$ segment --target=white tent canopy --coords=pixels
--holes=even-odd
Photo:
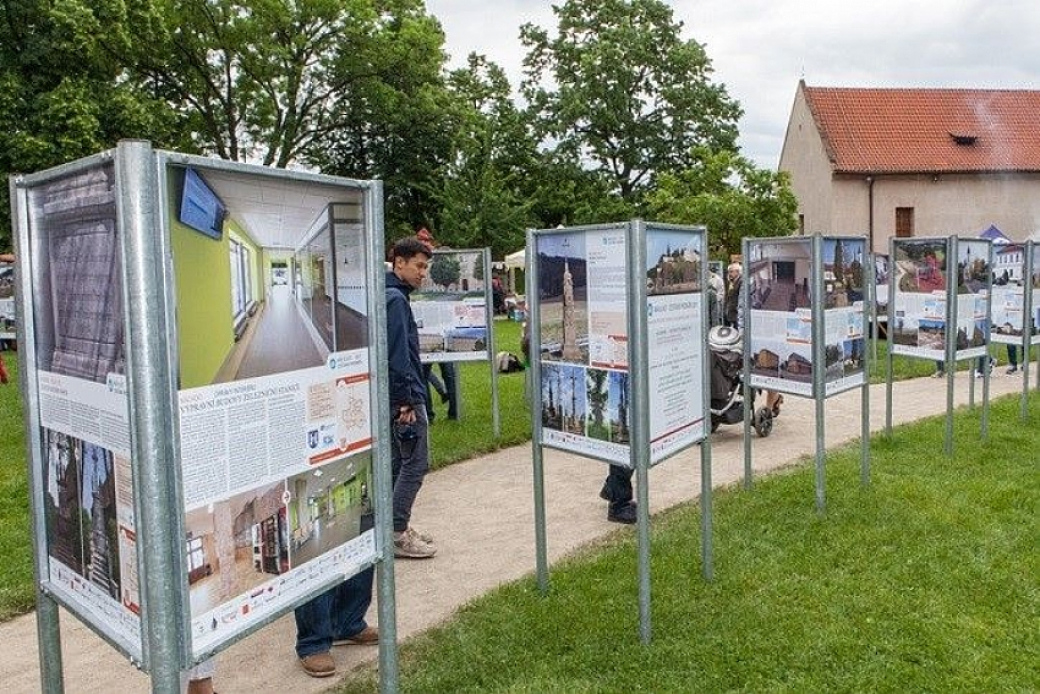
[[[504,266],[506,270],[521,269],[522,271],[525,267],[526,255],[526,248],[521,248],[521,249],[513,253],[506,255],[504,259]]]

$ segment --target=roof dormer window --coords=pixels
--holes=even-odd
[[[977,136],[972,134],[948,132],[949,135],[956,145],[963,146],[970,146],[975,144],[977,140]]]

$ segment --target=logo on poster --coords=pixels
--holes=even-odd
[[[319,433],[317,429],[313,429],[308,432],[308,447],[312,449],[316,448],[318,445],[319,437]]]

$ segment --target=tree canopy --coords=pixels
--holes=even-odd
[[[681,38],[682,24],[674,21],[671,8],[659,0],[567,0],[553,9],[559,21],[556,35],[529,23],[521,28],[521,41],[528,48],[522,92],[538,115],[541,132],[576,160],[608,173],[620,197],[631,202],[652,185],[658,172],[683,169],[692,163],[688,155],[695,146],[705,146],[715,150],[735,150],[740,106],[729,97],[724,86],[711,81],[713,69],[702,44]]]
[[[662,174],[656,188],[649,196],[648,205],[652,218],[664,222],[705,224],[707,228],[711,256],[725,258],[741,252],[741,239],[745,237],[785,236],[796,230],[797,201],[790,188],[787,173],[759,169],[746,159],[730,151],[718,152],[696,147],[690,154],[695,163],[682,171]]]
[[[793,229],[794,199],[784,176],[757,169],[739,155],[736,143],[740,107],[716,81],[704,45],[683,36],[683,26],[661,0],[565,0],[555,8],[555,31],[525,24],[519,38],[527,50],[524,79],[517,93],[500,67],[476,54],[461,69],[447,70],[442,26],[417,0],[12,0],[0,5],[0,109],[6,128],[0,134],[0,172],[34,171],[111,148],[121,138],[143,138],[167,148],[280,167],[301,166],[351,178],[384,180],[386,236],[392,240],[425,225],[444,243],[457,247],[490,247],[497,258],[523,245],[525,229],[615,221],[639,215],[680,223],[706,223],[714,246],[736,252],[742,235],[783,234]],[[10,248],[9,226],[0,224],[0,251]],[[0,212],[7,220],[7,186],[0,188]]]

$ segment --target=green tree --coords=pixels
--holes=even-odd
[[[681,38],[682,24],[674,21],[672,10],[662,0],[567,0],[553,9],[559,21],[556,36],[529,23],[521,28],[521,41],[528,51],[524,62],[526,75],[521,89],[539,118],[541,133],[576,160],[608,173],[615,191],[626,201],[638,201],[642,192],[652,185],[657,172],[683,169],[692,164],[690,153],[697,144],[716,150],[735,150],[740,106],[728,96],[725,87],[711,82],[712,66],[702,44]]]
[[[303,160],[327,173],[363,179],[379,179],[384,181],[386,234],[391,240],[425,226],[440,235],[436,221],[444,167],[449,160],[452,140],[460,122],[459,109],[444,84],[443,32],[435,19],[426,14],[421,0],[350,0],[373,4],[379,11],[379,33],[370,50],[361,52],[350,42],[340,42],[339,49],[347,66],[367,79],[355,80],[336,102],[332,115],[333,126],[322,130]]]
[[[458,282],[461,276],[461,266],[458,257],[452,254],[436,254],[431,262],[429,270],[429,275],[432,281],[437,285],[446,288],[453,284]]]
[[[464,247],[491,247],[494,257],[501,257],[524,243],[524,229],[531,224],[530,201],[524,196],[523,183],[539,154],[529,121],[513,102],[509,82],[502,69],[482,56],[470,54],[467,68],[452,72],[449,77],[449,88],[460,110],[461,116],[450,159],[444,168],[443,186],[439,196],[440,208],[439,235],[454,245]]]
[[[796,231],[797,200],[791,190],[786,172],[774,172],[756,167],[748,160],[730,151],[712,152],[704,148],[696,148],[691,154],[694,165],[682,171],[661,174],[657,188],[648,196],[649,215],[656,220],[685,224],[703,224],[707,227],[711,257],[727,257],[741,252],[741,238],[748,237],[784,236]]]
[[[129,4],[121,0],[23,0],[0,3],[0,123],[0,174],[36,171],[109,149],[122,138],[147,138],[162,146],[186,147],[186,143],[178,137],[185,120],[126,75],[125,65],[116,55],[128,52],[135,43],[143,40],[135,28],[156,19],[147,0]],[[0,186],[0,251],[11,249],[8,186]]]

